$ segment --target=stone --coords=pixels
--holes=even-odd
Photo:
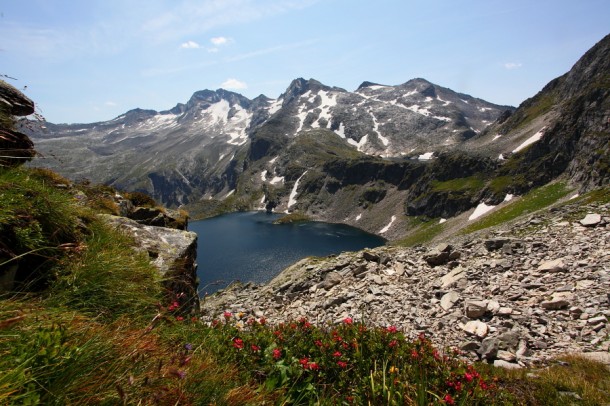
[[[587,320],[587,324],[594,325],[601,323],[606,324],[607,320],[606,316],[598,316],[596,317],[590,318]]]
[[[318,288],[326,290],[328,290],[342,282],[343,277],[337,272],[330,272],[322,282],[318,284]]]
[[[476,319],[484,316],[487,311],[487,302],[478,300],[467,300],[464,305],[464,311],[467,318]]]
[[[494,300],[489,300],[487,304],[487,310],[493,314],[497,314],[501,308],[500,303]]]
[[[580,224],[583,226],[588,227],[594,227],[601,223],[601,215],[597,214],[587,214],[584,218],[580,220]]]
[[[178,212],[162,208],[136,207],[127,217],[136,221],[141,224],[153,226],[174,228],[182,230],[186,230],[188,223],[187,219]]]
[[[496,354],[497,359],[503,360],[509,362],[514,362],[517,358],[517,356],[513,353],[508,351],[502,350],[498,350],[497,355]]]
[[[452,286],[459,280],[466,277],[466,273],[465,269],[461,267],[458,267],[453,270],[441,278],[441,288],[447,288]]]
[[[546,261],[539,265],[538,270],[540,272],[552,272],[550,273],[558,272],[562,272],[566,270],[567,269],[563,261],[563,259],[556,259],[554,260]]]
[[[370,262],[379,262],[380,258],[376,253],[371,252],[367,251],[363,251],[362,253],[362,257],[366,260]]]
[[[479,349],[480,345],[478,342],[474,341],[469,341],[465,343],[464,343],[460,346],[460,350],[468,352],[477,352]]]
[[[496,356],[499,350],[499,342],[497,338],[485,338],[482,342],[477,352],[483,360],[484,359],[491,360],[496,358]]]
[[[103,214],[98,216],[108,224],[121,230],[132,236],[141,250],[148,253],[152,264],[158,269],[163,279],[163,284],[167,290],[181,296],[181,301],[195,309],[199,307],[198,285],[196,271],[197,266],[195,261],[197,252],[197,233],[169,228],[144,225],[127,218]]]
[[[450,309],[460,298],[460,296],[458,292],[454,291],[451,291],[442,296],[442,297],[440,301],[440,306],[446,311]]]
[[[507,238],[492,238],[494,239],[489,239],[484,242],[485,247],[488,251],[492,251],[497,250],[503,247],[503,246],[511,241],[511,239]]]
[[[445,252],[436,250],[432,250],[423,257],[426,262],[431,266],[436,266],[446,264],[449,260],[450,255],[449,252]]]
[[[564,299],[551,299],[553,300],[542,301],[540,305],[543,309],[550,310],[558,310],[562,309],[567,308],[570,306],[570,302]]]
[[[493,362],[494,367],[496,367],[508,369],[518,369],[523,368],[518,364],[509,362],[502,360],[498,359]]]
[[[489,326],[485,323],[477,320],[473,320],[464,324],[460,323],[460,328],[466,332],[472,335],[476,335],[476,336],[481,338],[486,337],[489,331]]]

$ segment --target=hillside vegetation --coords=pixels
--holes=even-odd
[[[135,253],[132,240],[101,222],[96,215],[105,206],[102,193],[90,200],[96,208],[83,204],[58,176],[46,171],[0,168],[0,224],[2,239],[2,274],[18,264],[18,284],[0,295],[0,403],[5,404],[408,404],[544,404],[572,404],[575,400],[561,396],[561,392],[574,392],[584,400],[579,404],[600,404],[609,401],[607,373],[589,361],[569,360],[569,367],[558,365],[537,373],[542,377],[533,381],[523,372],[508,372],[481,365],[467,365],[453,350],[435,349],[424,335],[412,341],[392,326],[374,327],[347,319],[336,325],[314,326],[304,319],[271,326],[262,319],[243,319],[240,314],[226,314],[211,324],[204,323],[195,315],[187,315],[163,288],[159,277],[146,255]],[[95,186],[86,193],[96,196]]]

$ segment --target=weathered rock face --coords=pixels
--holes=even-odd
[[[321,259],[305,259],[287,269],[267,285],[236,285],[203,300],[202,310],[207,321],[221,316],[222,311],[243,312],[245,317],[265,317],[269,323],[277,323],[303,316],[316,323],[339,322],[347,317],[384,327],[393,324],[414,337],[423,332],[442,349],[448,346],[460,348],[469,356],[509,368],[513,368],[567,352],[609,351],[610,347],[608,318],[610,314],[610,223],[610,203],[584,207],[566,206],[507,225],[484,239],[473,238],[453,241],[430,250],[385,247]],[[593,227],[581,224],[574,210],[599,214],[602,220]],[[430,254],[452,253],[459,250],[460,256],[446,263],[429,263]],[[526,235],[514,235],[510,232],[537,224],[537,229]]]
[[[0,106],[7,111],[8,114],[16,116],[26,116],[35,113],[35,107],[34,102],[17,89],[4,81],[0,80]]]
[[[21,92],[4,81],[0,80],[0,115],[3,119],[0,123],[0,149],[2,153],[0,160],[0,167],[5,166],[17,166],[31,159],[35,153],[33,143],[27,135],[14,130],[6,121],[12,120],[12,116],[26,116],[34,113],[34,103]]]
[[[168,292],[172,294],[171,300],[177,300],[185,308],[198,309],[199,303],[198,288],[196,272],[196,262],[197,234],[192,232],[162,227],[144,225],[132,220],[122,217],[107,215],[101,215],[105,221],[132,236],[140,247],[147,252],[152,262],[159,270],[164,279],[164,285]]]

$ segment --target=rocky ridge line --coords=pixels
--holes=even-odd
[[[500,366],[516,368],[563,353],[605,353],[606,359],[610,348],[608,320],[610,312],[610,204],[592,204],[582,207],[571,204],[521,220],[508,229],[494,231],[492,237],[464,240],[453,245],[442,244],[433,249],[385,247],[319,259],[305,259],[285,270],[267,285],[237,284],[202,300],[203,319],[210,321],[228,311],[244,321],[249,317],[264,317],[272,324],[305,316],[315,324],[337,323],[347,317],[384,327],[394,325],[413,338],[423,331],[439,348],[458,347],[470,358],[486,360]],[[591,212],[585,218],[574,220],[575,210],[584,210]],[[513,231],[532,229],[522,237]]]

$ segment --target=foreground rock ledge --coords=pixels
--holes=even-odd
[[[163,227],[143,225],[133,220],[122,217],[103,214],[99,216],[109,224],[125,232],[134,238],[139,249],[148,253],[152,263],[160,272],[163,278],[164,287],[175,296],[171,300],[177,300],[187,308],[197,309],[199,305],[199,299],[197,289],[196,263],[197,233]]]
[[[608,319],[610,315],[610,229],[608,223],[610,205],[588,205],[586,209],[600,213],[602,220],[594,227],[582,225],[571,212],[580,208],[569,205],[510,225],[512,231],[538,224],[538,229],[525,236],[511,235],[509,231],[496,231],[483,238],[454,243],[452,247],[460,252],[460,257],[443,265],[432,266],[428,261],[430,250],[423,248],[399,248],[385,247],[319,259],[305,259],[285,270],[267,285],[236,284],[201,301],[204,320],[218,319],[225,310],[239,317],[265,317],[270,324],[304,317],[317,324],[336,323],[347,317],[384,327],[394,324],[412,338],[423,331],[440,349],[448,346],[461,348],[471,359],[482,359],[511,367],[518,367],[565,353],[606,352],[610,350]],[[561,265],[550,269],[543,265],[550,262]],[[488,241],[503,239],[501,247]]]

